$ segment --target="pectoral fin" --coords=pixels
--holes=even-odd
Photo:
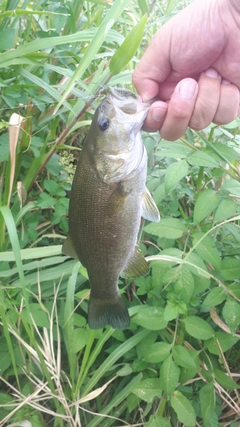
[[[142,210],[141,214],[143,218],[148,220],[150,221],[159,222],[160,218],[160,215],[157,207],[148,189],[145,186],[145,190],[142,196]]]
[[[120,212],[124,210],[124,207],[126,200],[127,197],[131,191],[131,189],[127,184],[123,182],[119,182],[115,189],[111,195],[105,208],[104,214],[108,216],[109,217],[111,217]]]
[[[71,257],[77,260],[79,260],[79,259],[73,246],[72,241],[69,235],[64,242],[64,243],[62,247],[62,253]]]
[[[121,274],[121,276],[128,278],[140,277],[141,276],[146,275],[149,271],[149,266],[147,262],[141,253],[138,247],[136,246],[133,254],[129,260],[128,261],[127,266],[126,266]]]

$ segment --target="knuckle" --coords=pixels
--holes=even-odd
[[[190,127],[194,130],[198,130],[198,131],[203,129],[209,125],[211,123],[213,116],[210,117],[203,114],[199,114],[199,113],[197,114],[193,114],[189,123],[189,127]]]

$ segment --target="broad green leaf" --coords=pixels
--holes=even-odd
[[[149,378],[142,381],[138,384],[132,389],[132,393],[136,395],[141,399],[151,404],[156,397],[160,398],[162,394],[162,390],[160,388],[160,383],[159,379],[155,378]]]
[[[214,211],[217,207],[219,203],[219,196],[215,191],[208,189],[200,193],[196,201],[193,218],[194,218],[194,222],[195,224],[199,224],[201,222]]]
[[[133,368],[130,364],[126,364],[122,366],[116,373],[117,376],[124,376],[122,377],[132,374],[133,370]]]
[[[73,352],[76,353],[77,353],[84,348],[88,340],[89,332],[87,329],[81,328],[75,328],[73,331]]]
[[[75,312],[74,312],[73,316],[74,324],[76,327],[82,328],[86,326],[86,318],[83,316]],[[75,298],[77,295],[77,293],[75,293]]]
[[[203,319],[197,316],[187,316],[183,321],[185,325],[186,331],[187,331],[189,335],[193,336],[195,338],[203,340],[209,339],[214,336],[214,331],[212,327]]]
[[[159,204],[166,196],[165,189],[165,185],[163,184],[162,184],[158,185],[158,186],[154,192],[154,199],[157,204]]]
[[[181,384],[183,384],[190,380],[190,379],[194,378],[200,367],[200,362],[198,354],[199,354],[199,351],[195,350],[189,350],[189,354],[190,354],[195,364],[195,368],[191,368],[191,367],[186,368],[182,367],[181,369],[180,380]]]
[[[128,63],[132,58],[137,50],[142,40],[144,30],[147,20],[147,15],[144,15],[138,24],[134,26],[124,41],[114,54],[110,62],[109,66],[110,72],[114,75],[120,73],[121,71]]]
[[[185,347],[177,345],[176,344],[173,348],[173,358],[176,364],[176,365],[181,366],[187,368],[196,368],[196,365],[193,358],[190,353]]]
[[[180,141],[174,142],[159,141],[161,142],[158,145],[159,151],[156,151],[155,155],[162,158],[166,157],[178,159],[185,159],[188,154],[192,152],[192,150],[187,146]]]
[[[35,303],[31,304],[29,304],[30,311],[34,321],[37,327],[44,327],[49,329],[50,325],[50,320],[47,315],[46,310],[46,309],[39,304]],[[24,308],[24,310],[22,312],[23,317],[27,318],[26,319],[26,321],[28,321],[26,313]]]
[[[193,293],[194,289],[194,281],[193,276],[188,266],[183,265],[183,266],[179,272],[177,280],[174,286],[174,291],[178,297],[178,299],[188,304]]]
[[[214,413],[210,415],[206,414],[206,417],[204,419],[204,427],[220,427],[218,420],[218,416],[216,412],[214,412]]]
[[[151,331],[153,332],[148,332],[148,334],[146,338],[142,341],[137,344],[136,348],[138,359],[141,360],[145,357],[146,354],[148,354],[149,347],[155,342],[158,336],[158,332],[156,331]],[[123,340],[124,341],[125,339],[125,335]],[[130,310],[130,314],[131,316],[131,312]]]
[[[218,369],[216,369],[213,371],[216,379],[219,384],[226,389],[230,390],[239,389],[240,387],[233,379],[220,370]]]
[[[204,421],[204,425],[206,425],[210,426],[209,422],[214,414],[215,404],[215,392],[213,383],[212,382],[210,383],[205,385],[201,388],[200,393],[200,404],[202,416]],[[216,427],[219,425],[217,423]]]
[[[237,160],[239,159],[239,155],[235,149],[231,147],[230,147],[225,143],[221,143],[215,142],[213,146],[219,151],[220,155],[222,155],[229,161]],[[209,151],[211,150],[210,146],[209,148],[208,147]]]
[[[195,427],[196,425],[196,415],[193,407],[189,400],[179,391],[175,391],[171,397],[170,401],[173,408],[177,415],[178,420],[182,423],[187,427]]]
[[[220,259],[219,253],[216,247],[214,240],[208,235],[203,238],[204,234],[205,233],[199,232],[193,235],[193,246],[197,245],[195,249],[199,256],[205,261],[211,264],[217,269],[221,268],[220,267],[221,260]]]
[[[228,179],[230,180],[225,180],[222,187],[222,190],[225,190],[235,195],[240,196],[240,182],[236,180],[232,179]]]
[[[163,272],[170,268],[170,264],[168,262],[168,266],[164,265],[160,262],[152,262],[151,264],[152,282],[154,286],[155,290],[157,288],[158,292],[159,291],[162,289],[163,285],[162,277],[164,273]]]
[[[210,276],[207,269],[205,264],[202,259],[197,253],[193,252],[189,255],[187,253],[186,259],[187,257],[187,263],[188,267],[192,274],[197,275],[198,278],[200,275],[207,279],[211,277]]]
[[[178,183],[181,179],[187,175],[188,171],[188,165],[186,161],[185,160],[181,160],[173,163],[169,165],[166,171],[165,176],[165,188],[166,194],[170,192]]]
[[[144,305],[139,307],[139,311],[132,318],[133,321],[144,328],[150,330],[159,330],[164,329],[167,325],[168,322],[164,319],[163,312],[164,314],[164,309],[161,307],[155,307],[147,305]]]
[[[195,276],[194,278],[195,292],[193,293],[198,294],[199,294],[203,293],[206,289],[210,287],[210,280],[207,278],[199,276],[200,277]]]
[[[14,401],[14,399],[10,395],[6,393],[0,392],[0,404],[1,406],[6,405],[10,403],[13,403]]]
[[[230,284],[228,287],[237,298],[240,298],[240,287],[238,282],[237,282]]]
[[[171,427],[171,425],[169,421],[165,418],[162,417],[158,415],[151,415],[149,420],[145,425],[145,427]]]
[[[204,306],[215,306],[220,304],[225,300],[227,295],[224,289],[220,287],[216,287],[212,289],[204,300],[202,304]]]
[[[164,361],[169,355],[172,348],[172,345],[164,342],[158,342],[153,344],[148,348],[143,360],[150,363],[158,363]]]
[[[173,393],[177,386],[179,380],[180,370],[176,365],[173,360],[171,355],[169,355],[162,364],[160,368],[160,386],[169,397],[172,393]]]
[[[196,151],[192,153],[187,157],[187,161],[192,165],[207,167],[218,167],[218,164],[215,159],[208,154],[203,151]]]
[[[59,187],[59,185],[56,181],[50,180],[49,179],[44,181],[44,187],[49,193],[53,195],[56,194],[57,191]]]
[[[184,223],[180,219],[172,218],[162,218],[159,223],[151,223],[145,226],[144,229],[147,233],[155,235],[159,237],[164,237],[168,239],[177,239],[181,237],[187,230],[187,229]]]
[[[179,313],[178,307],[174,301],[169,300],[167,304],[164,309],[164,319],[169,322],[170,321],[177,318]]]
[[[127,407],[129,412],[131,412],[136,408],[138,407],[139,403],[139,398],[134,394],[132,393],[127,396]]]
[[[220,270],[221,274],[225,280],[233,280],[237,279],[237,281],[240,277],[240,260],[232,257],[229,257],[222,260],[222,261]]]
[[[236,344],[239,340],[239,338],[233,336],[228,333],[224,332],[220,331],[222,332],[216,332],[216,336],[213,338],[204,342],[204,347],[208,349],[212,354],[218,355],[221,354],[216,341],[217,339],[220,346],[222,351],[225,352],[227,351]]]
[[[235,332],[238,327],[240,323],[240,304],[235,299],[230,296],[228,296],[227,300],[223,308],[222,313],[225,320],[232,333],[236,333]]]
[[[214,219],[214,223],[220,222],[225,220],[226,219],[230,218],[236,213],[238,206],[236,203],[229,198],[230,199],[225,199],[221,200],[215,212]]]

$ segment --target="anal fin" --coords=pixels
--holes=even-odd
[[[138,247],[139,246],[136,246],[133,254],[128,261],[127,265],[126,266],[121,274],[123,277],[130,278],[139,277],[145,275],[149,272],[149,266],[147,262],[141,253]]]
[[[145,190],[142,196],[142,210],[141,214],[144,219],[155,222],[159,222],[160,218],[160,215],[157,207],[155,202],[152,197],[148,189],[145,186]]]
[[[74,259],[79,260],[79,259],[75,250],[73,246],[72,240],[71,239],[69,235],[64,242],[62,248],[62,253],[69,256]]]

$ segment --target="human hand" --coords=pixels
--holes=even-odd
[[[184,134],[188,126],[196,130],[204,129],[212,122],[219,124],[226,124],[235,119],[239,112],[240,96],[240,0],[196,0],[185,9],[169,21],[154,35],[149,46],[133,74],[133,83],[144,102],[158,95],[160,99],[152,104],[143,129],[150,132],[159,130],[162,137],[168,140],[175,140]]]

